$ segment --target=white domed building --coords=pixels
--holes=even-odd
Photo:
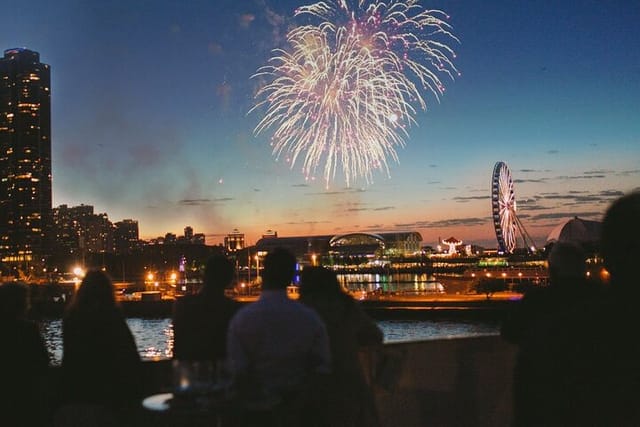
[[[601,229],[602,223],[599,221],[587,220],[576,217],[563,221],[563,222],[553,229],[547,238],[546,245],[557,242],[571,242],[580,244],[584,246],[597,246],[600,239]]]

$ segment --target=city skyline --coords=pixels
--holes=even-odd
[[[240,3],[225,1],[179,5],[168,2],[50,3],[38,0],[28,5],[15,3],[5,8],[12,19],[0,29],[1,48],[25,47],[40,53],[41,61],[51,66],[52,118],[53,206],[89,204],[115,221],[128,218],[139,220],[141,238],[150,239],[170,232],[178,234],[187,225],[207,234],[207,244],[219,244],[234,228],[245,234],[250,245],[270,228],[282,236],[336,234],[355,231],[417,230],[428,245],[452,235],[468,243],[495,244],[490,201],[491,173],[496,161],[506,161],[513,173],[519,216],[538,245],[561,220],[575,216],[599,220],[610,202],[619,195],[639,187],[640,167],[640,60],[635,23],[640,17],[640,6],[615,1],[604,7],[589,1],[563,2],[551,9],[542,4],[505,1],[475,4],[452,1],[420,1],[424,7],[445,10],[458,38],[456,66],[462,75],[446,82],[447,91],[439,103],[429,98],[427,112],[417,112],[417,124],[408,128],[407,146],[398,150],[399,164],[390,163],[390,178],[376,174],[372,183],[345,188],[336,182],[327,189],[321,177],[313,181],[272,156],[268,133],[254,136],[253,131],[265,112],[258,110],[249,115],[259,83],[249,78],[271,57],[271,48],[282,47],[285,30],[305,22],[293,17],[294,9],[310,2],[260,0]]]

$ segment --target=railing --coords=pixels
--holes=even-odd
[[[362,353],[362,361],[373,388],[382,425],[386,427],[459,426],[509,426],[512,419],[512,377],[515,361],[516,347],[505,342],[498,336],[435,340],[405,343],[387,344],[381,348]],[[145,385],[150,393],[171,389],[171,362],[145,362]]]
[[[509,426],[512,419],[512,382],[516,348],[505,342],[498,336],[449,339],[385,345],[383,349],[364,355],[364,360],[371,377],[379,413],[383,426]]]
[[[516,347],[504,342],[498,335],[485,337],[461,338],[390,344],[361,353],[361,358],[374,392],[382,427],[452,426],[509,426],[512,420],[512,377],[515,361]],[[172,390],[172,365],[170,360],[143,363],[143,380],[145,393],[151,394]],[[59,369],[52,367],[53,375],[59,374]]]

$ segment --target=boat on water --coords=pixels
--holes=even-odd
[[[408,288],[398,289],[391,291],[386,291],[381,288],[371,291],[363,290],[365,289],[352,290],[347,293],[351,294],[355,299],[362,300],[368,300],[384,299],[387,297],[392,297],[401,299],[405,297],[409,299],[413,297],[438,296],[446,294],[446,287],[434,278],[422,282],[416,283],[414,287]]]

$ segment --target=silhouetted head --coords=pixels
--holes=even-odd
[[[276,248],[276,249],[268,253],[264,259],[262,276],[264,289],[285,289],[291,282],[295,273],[296,259],[292,253],[283,248]]]
[[[559,285],[568,280],[573,281],[584,280],[586,277],[586,254],[583,248],[579,244],[572,242],[556,242],[552,248],[548,258],[549,268],[549,273],[552,285]]]
[[[18,319],[23,318],[26,316],[28,308],[28,289],[24,284],[17,282],[7,282],[0,285],[0,318],[5,319]]]
[[[214,255],[208,259],[205,265],[204,278],[204,288],[202,289],[208,292],[215,291],[223,292],[226,286],[230,284],[233,278],[234,272],[234,266],[231,260],[229,260],[225,255]]]
[[[637,191],[617,199],[608,209],[603,222],[601,244],[605,265],[611,276],[612,285],[622,287],[639,286],[638,280],[634,279],[638,274],[640,262],[640,192]]]
[[[76,309],[86,310],[101,309],[106,309],[115,307],[115,302],[114,287],[111,280],[107,274],[99,270],[92,270],[87,272],[74,298],[72,306]]]
[[[336,273],[328,268],[322,267],[306,267],[301,271],[300,284],[300,297],[302,300],[310,298],[323,297],[329,298],[338,297],[345,295],[339,283]]]

